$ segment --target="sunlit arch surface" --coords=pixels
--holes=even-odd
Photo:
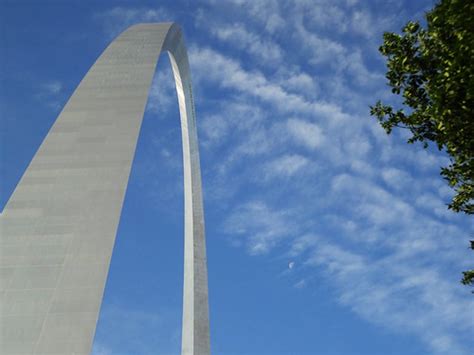
[[[150,86],[161,50],[167,51],[172,65],[177,92],[181,120],[184,172],[185,218],[182,354],[209,355],[208,291],[203,209],[198,144],[188,58],[180,28],[175,23],[158,24],[143,24],[132,26],[112,42],[93,65],[63,109],[20,181],[0,218],[0,302],[1,354],[86,354],[90,353],[127,184]]]

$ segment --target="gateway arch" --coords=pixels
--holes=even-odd
[[[174,75],[181,119],[184,175],[185,221],[182,354],[206,355],[210,353],[209,336],[207,268],[199,155],[195,116],[187,54],[182,34],[178,25],[170,23],[156,24],[141,24],[130,27],[111,43],[87,73],[61,112],[21,179],[0,217],[0,354],[90,354],[125,193],[150,86],[161,51],[168,51]]]

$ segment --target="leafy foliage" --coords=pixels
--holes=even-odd
[[[403,107],[398,109],[378,101],[371,109],[371,115],[375,116],[389,135],[395,126],[408,129],[411,133],[408,143],[421,142],[426,149],[430,141],[436,144],[439,150],[445,150],[450,157],[450,165],[441,168],[441,174],[456,192],[448,207],[454,211],[474,215],[474,32],[474,2],[463,0],[442,0],[426,15],[427,25],[425,30],[418,22],[409,22],[403,29],[402,34],[384,33],[384,42],[379,50],[387,59],[387,71],[386,76],[393,93],[403,98]],[[474,285],[474,270],[464,272],[462,283]]]
[[[473,285],[474,283],[474,269],[470,270],[468,270],[463,272],[463,277],[461,281],[462,284],[467,285]],[[474,252],[474,240],[471,240],[470,243],[470,250],[471,248]],[[474,294],[474,291],[473,292]]]

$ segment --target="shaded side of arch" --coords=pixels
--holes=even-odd
[[[108,46],[83,79],[61,112],[21,179],[0,217],[0,302],[2,306],[0,313],[0,353],[49,354],[86,354],[90,353],[126,189],[150,86],[161,50],[167,51],[171,61],[177,90],[182,132],[185,203],[185,226],[183,318],[182,354],[209,354],[209,335],[206,258],[201,180],[197,135],[188,59],[181,30],[176,24],[161,24],[144,24],[133,26],[123,33]]]

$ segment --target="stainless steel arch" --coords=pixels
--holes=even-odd
[[[175,23],[143,24],[132,26],[111,43],[91,68],[65,106],[24,174],[0,217],[0,325],[1,331],[0,354],[86,354],[90,352],[129,175],[150,85],[161,50],[167,51],[171,60],[177,92],[181,121],[184,169],[185,227],[182,353],[204,355],[210,353],[209,336],[207,271],[200,167],[195,117],[188,58],[180,28]]]

